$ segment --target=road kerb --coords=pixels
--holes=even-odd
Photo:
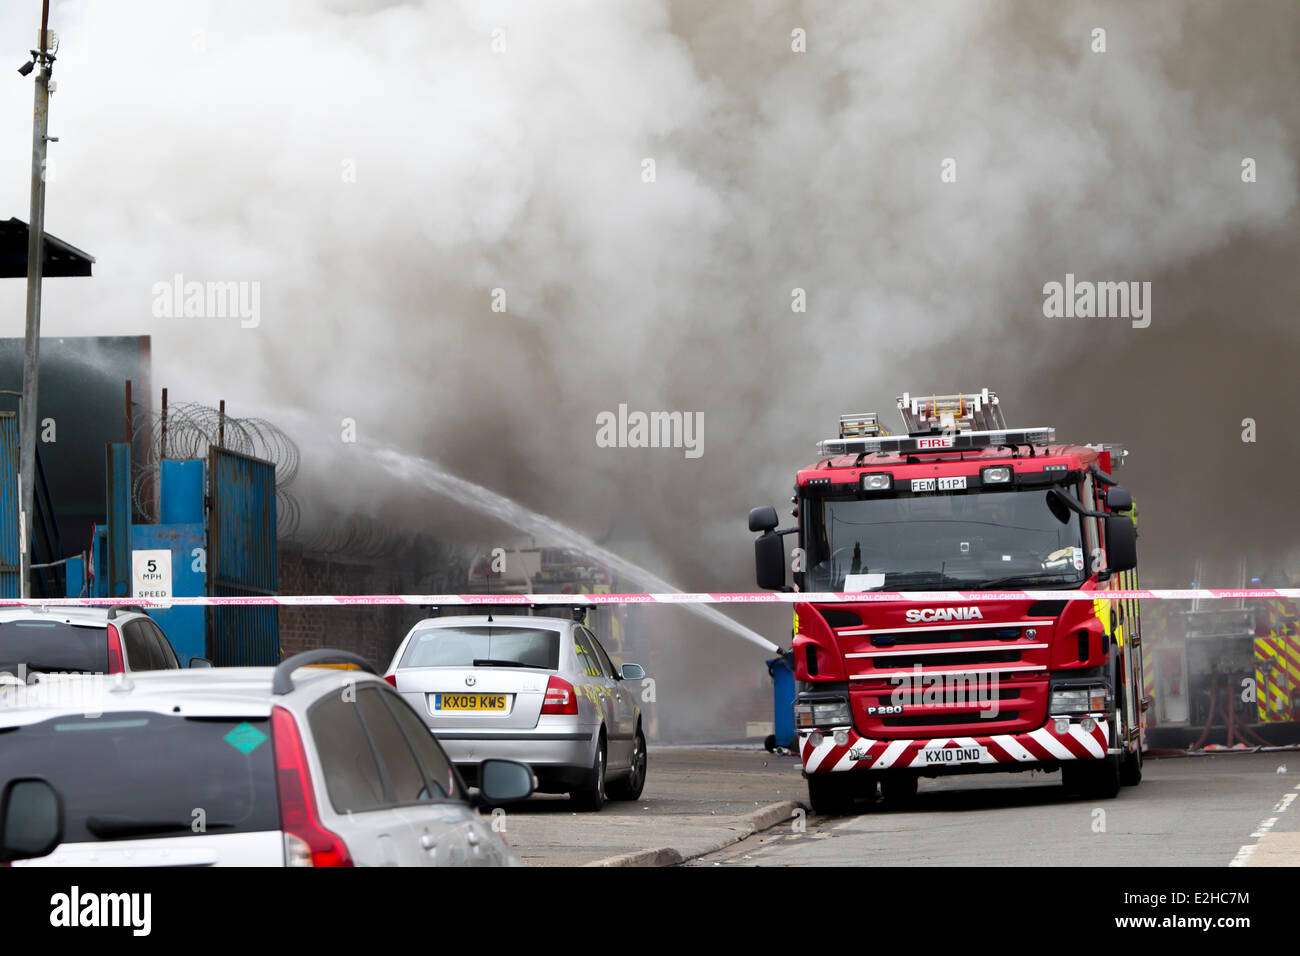
[[[717,839],[707,846],[686,851],[673,847],[663,847],[626,853],[591,862],[584,865],[595,867],[637,867],[673,866],[724,848],[790,819],[800,804],[793,801],[783,801],[767,805],[737,818],[727,825],[728,835]]]

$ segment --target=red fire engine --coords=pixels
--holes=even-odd
[[[1058,445],[1051,427],[1008,429],[996,394],[986,389],[976,394],[898,398],[907,434],[893,437],[872,414],[842,416],[838,438],[820,442],[821,461],[797,472],[794,499],[797,526],[780,529],[774,507],[751,511],[759,587],[809,593],[796,605],[792,660],[796,683],[794,721],[811,803],[818,813],[846,812],[857,798],[875,798],[877,782],[886,802],[905,802],[916,794],[918,777],[983,771],[1060,770],[1066,788],[1105,799],[1140,781],[1144,722],[1138,602],[1105,597],[1109,590],[1136,588],[1136,520],[1131,496],[1110,475],[1127,453],[1115,445]],[[1091,600],[1035,600],[1015,595],[1018,590],[1095,591]],[[870,601],[872,591],[917,592],[916,601]],[[788,586],[784,535],[798,535],[792,558],[794,588]],[[834,592],[846,601],[817,600]]]

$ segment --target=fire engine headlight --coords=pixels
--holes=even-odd
[[[893,480],[892,475],[885,473],[864,474],[861,479],[861,486],[863,491],[887,491],[891,489]]]
[[[995,466],[985,468],[981,470],[981,484],[998,484],[1009,483],[1012,478],[1012,468],[1005,466]]]
[[[814,702],[811,705],[813,722],[815,726],[827,726],[846,725],[851,723],[850,710],[848,702],[844,700],[836,701]]]
[[[1109,708],[1109,696],[1105,685],[1092,685],[1081,687],[1059,688],[1052,690],[1049,702],[1049,713],[1057,714],[1062,713],[1070,714],[1094,712],[1107,712]]]
[[[810,728],[815,726],[811,704],[803,703],[796,703],[794,707],[794,717],[796,728]]]

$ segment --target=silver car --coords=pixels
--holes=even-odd
[[[229,668],[47,677],[29,685],[0,686],[0,736],[4,741],[0,786],[17,779],[43,781],[58,794],[63,806],[59,834],[23,865],[72,866],[408,866],[519,865],[503,838],[478,811],[484,805],[527,798],[535,780],[526,765],[492,760],[477,773],[487,783],[472,797],[435,740],[412,709],[356,655],[323,649],[296,655],[275,668]],[[339,660],[363,666],[365,671],[308,666]]]
[[[515,615],[475,615],[424,619],[415,625],[398,647],[385,677],[426,722],[464,777],[473,783],[477,764],[488,757],[526,761],[537,774],[539,792],[568,793],[581,808],[599,811],[608,798],[633,800],[641,796],[647,773],[646,743],[636,691],[628,683],[645,677],[643,668],[630,662],[616,669],[592,632],[577,620]]]
[[[126,605],[110,607],[73,607],[50,609],[39,607],[12,607],[0,609],[0,671],[22,678],[33,672],[135,673],[140,671],[173,670],[182,666],[169,640],[154,620],[142,608]],[[204,658],[189,658],[191,667],[200,667],[210,663]]]

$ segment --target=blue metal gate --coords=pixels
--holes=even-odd
[[[208,460],[208,594],[235,597],[275,594],[277,587],[275,464],[220,448],[211,448]],[[277,608],[273,606],[210,607],[208,655],[216,666],[254,666],[278,664],[280,656]]]

